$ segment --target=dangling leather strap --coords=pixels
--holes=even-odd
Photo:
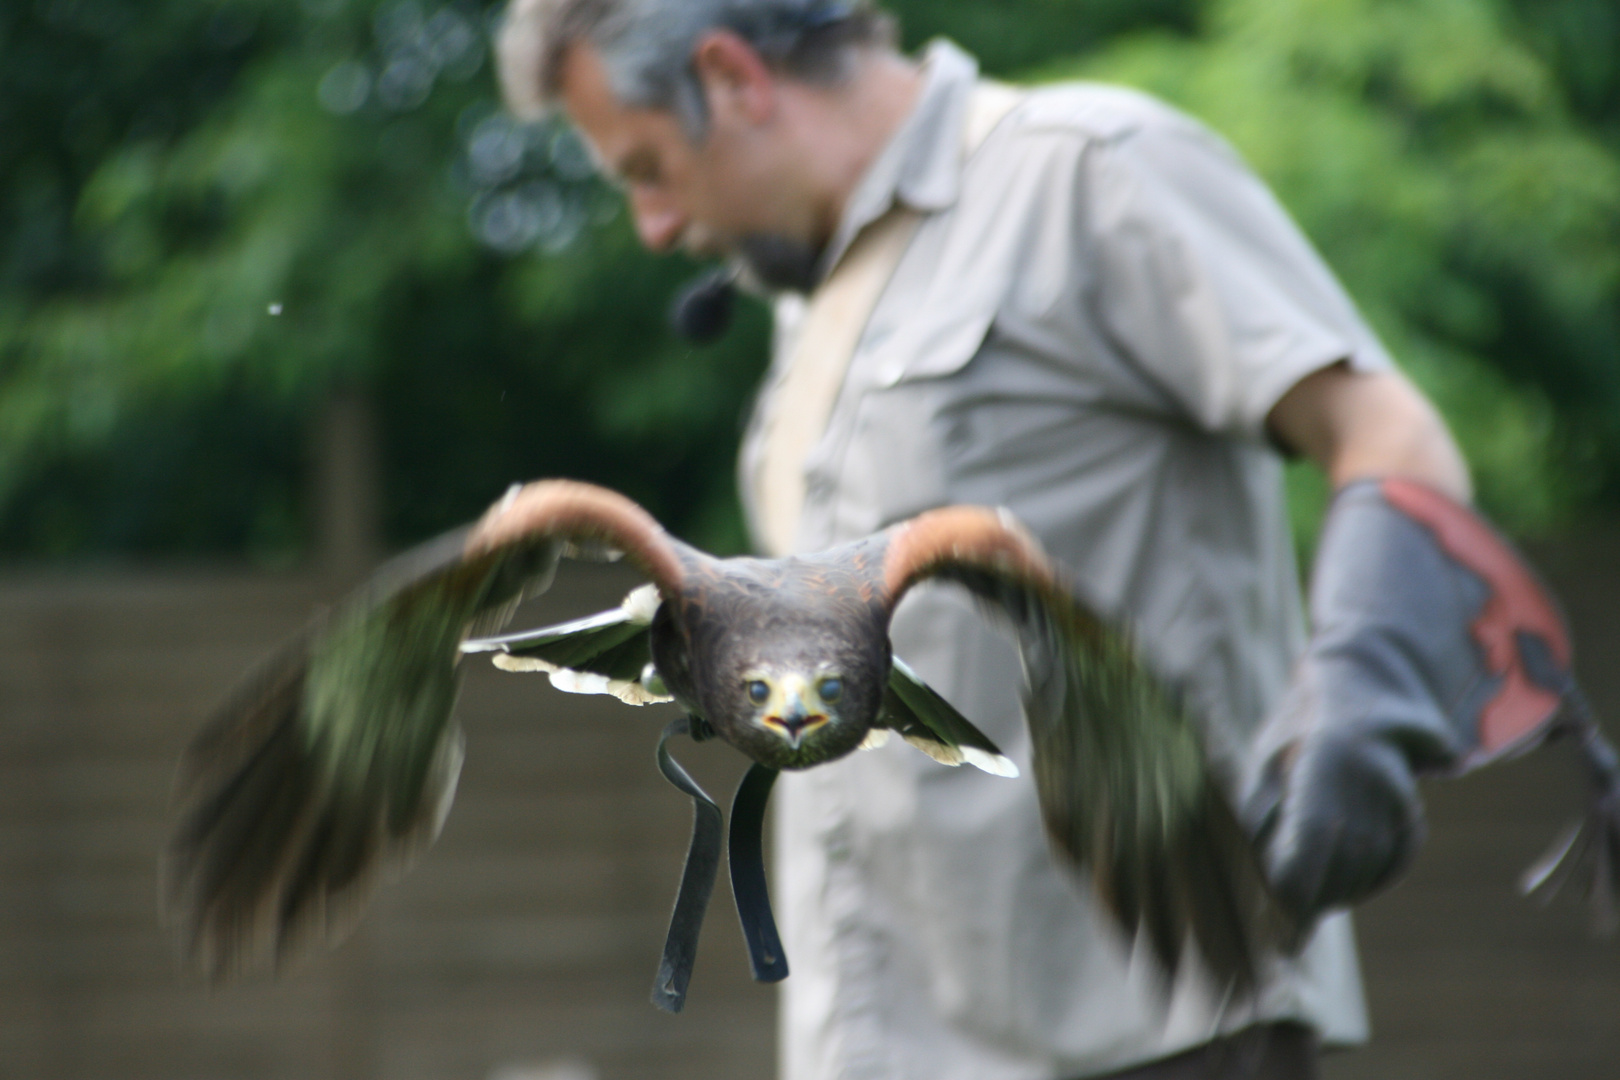
[[[680,717],[665,727],[657,745],[658,769],[668,781],[693,800],[694,816],[693,832],[652,995],[654,1006],[673,1014],[682,1010],[695,961],[698,939],[717,876],[721,847],[722,820],[720,808],[668,752],[667,741],[680,734],[691,734],[696,742],[711,736],[707,724],[698,718]],[[759,982],[778,982],[788,975],[788,968],[770,906],[762,842],[764,813],[778,771],[756,763],[751,766],[734,795],[729,841],[729,861],[733,893],[748,949],[753,976]]]
[[[770,905],[762,844],[763,821],[768,798],[779,771],[756,763],[750,767],[740,784],[733,800],[729,834],[729,865],[733,894],[749,953],[753,979],[767,983],[782,981],[789,972]]]
[[[1585,697],[1570,675],[1564,673],[1562,682],[1563,708],[1555,734],[1573,738],[1588,772],[1592,793],[1586,814],[1565,831],[1549,850],[1525,871],[1520,880],[1521,893],[1549,902],[1572,877],[1582,880],[1594,930],[1602,935],[1612,934],[1620,924],[1620,755],[1603,735]]]
[[[675,1014],[682,1010],[695,958],[698,937],[715,882],[721,854],[722,816],[719,807],[668,752],[667,743],[674,736],[693,732],[692,718],[681,717],[665,725],[656,750],[658,769],[670,783],[692,798],[694,814],[693,832],[651,1000],[661,1010]]]

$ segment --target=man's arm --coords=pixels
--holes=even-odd
[[[1471,500],[1469,469],[1438,412],[1403,375],[1390,371],[1360,373],[1341,362],[1308,375],[1283,396],[1267,415],[1268,430],[1284,447],[1308,457],[1324,470],[1335,490],[1357,479],[1397,476],[1420,481],[1465,504]]]
[[[1554,608],[1519,559],[1466,504],[1470,493],[1467,467],[1436,411],[1406,379],[1391,371],[1357,373],[1341,362],[1302,379],[1268,413],[1269,431],[1278,442],[1321,465],[1337,491],[1319,542],[1310,591],[1312,637],[1295,670],[1289,692],[1256,737],[1243,810],[1274,892],[1304,932],[1323,911],[1358,901],[1392,882],[1409,862],[1425,834],[1416,776],[1470,768],[1544,736],[1570,689],[1567,637]]]

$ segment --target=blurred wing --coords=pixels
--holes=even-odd
[[[269,958],[281,963],[314,937],[334,941],[347,932],[384,870],[398,872],[436,836],[453,796],[462,756],[462,737],[450,717],[459,685],[457,644],[473,629],[498,625],[524,596],[543,590],[565,549],[609,545],[623,549],[662,586],[678,586],[679,565],[671,543],[647,513],[621,497],[580,483],[544,482],[511,493],[477,525],[429,543],[385,567],[365,586],[295,639],[240,687],[189,746],[182,760],[178,787],[179,819],[166,858],[166,906],[182,931],[187,954],[216,978]]]
[[[469,639],[460,645],[462,653],[493,653],[492,662],[503,670],[518,672],[546,672],[555,688],[573,693],[610,694],[629,704],[636,705],[673,701],[673,697],[643,685],[642,677],[651,659],[649,627],[661,601],[656,586],[648,585],[633,591],[619,607],[585,618],[553,626],[496,637]]]
[[[1174,698],[1145,667],[1126,637],[1103,624],[1072,592],[1034,540],[1008,517],[977,508],[953,507],[923,515],[893,530],[884,561],[884,587],[892,607],[910,586],[929,577],[955,580],[1014,623],[1027,674],[1025,709],[1033,743],[1033,766],[1044,822],[1057,849],[1090,874],[1102,899],[1129,932],[1143,933],[1168,971],[1176,972],[1189,934],[1216,977],[1240,990],[1255,986],[1258,956],[1279,942],[1283,928],[1250,843],[1206,763],[1198,733]]]
[[[1000,752],[999,748],[903,662],[895,656],[879,716],[874,723],[874,730],[890,729],[896,731],[909,743],[943,764],[955,766],[968,763],[997,776],[1014,777],[1020,775],[1017,766]]]

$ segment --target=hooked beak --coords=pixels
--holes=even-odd
[[[803,686],[801,680],[789,679],[781,694],[780,707],[772,709],[762,718],[762,725],[787,742],[791,749],[797,749],[811,733],[828,723],[828,716],[822,712],[809,712],[804,703]]]

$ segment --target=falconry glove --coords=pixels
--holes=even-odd
[[[1268,720],[1256,741],[1243,809],[1275,896],[1303,935],[1323,911],[1359,901],[1393,881],[1410,862],[1426,831],[1416,780],[1423,775],[1459,775],[1497,759],[1530,750],[1553,735],[1572,734],[1583,752],[1596,791],[1591,815],[1527,875],[1526,890],[1557,880],[1583,864],[1591,873],[1591,895],[1606,921],[1620,872],[1620,768],[1573,682],[1569,638],[1559,611],[1523,561],[1476,513],[1426,486],[1397,478],[1351,483],[1336,496],[1322,534],[1310,591],[1313,636],[1280,709]]]

